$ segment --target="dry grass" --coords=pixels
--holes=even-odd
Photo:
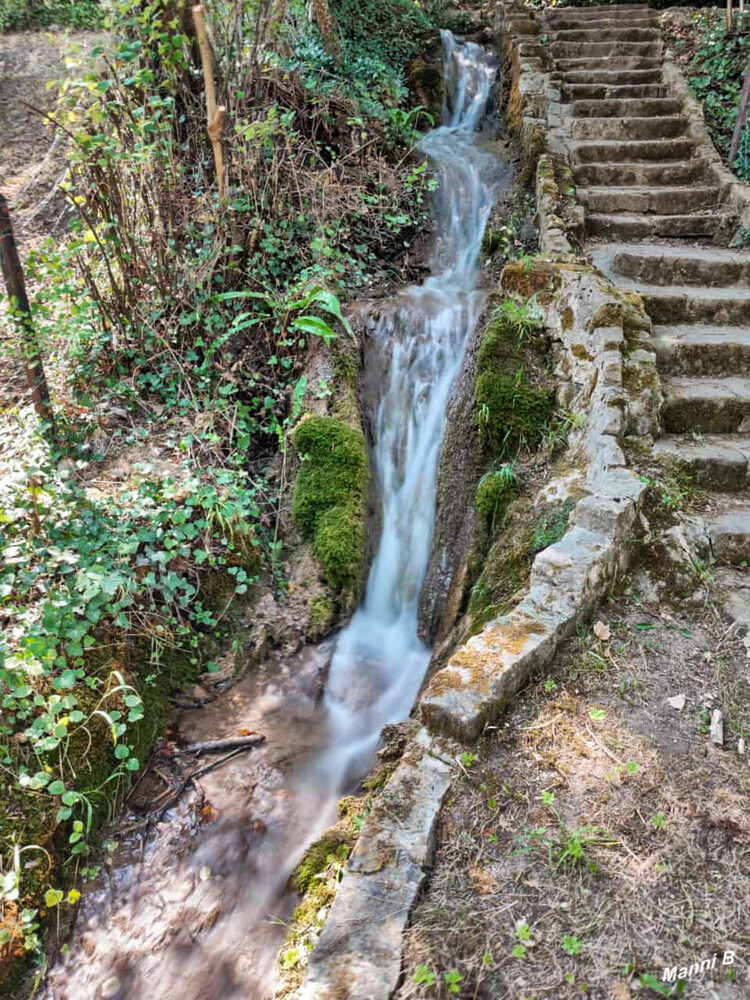
[[[622,598],[601,615],[611,634],[603,640],[591,632],[573,639],[556,662],[552,675],[522,696],[501,727],[484,735],[469,775],[458,781],[441,821],[435,871],[409,934],[400,999],[455,996],[498,1000],[530,998],[622,998],[658,996],[640,982],[642,973],[661,976],[664,965],[683,965],[719,954],[713,978],[689,982],[686,997],[748,997],[746,952],[750,943],[750,771],[737,752],[738,737],[749,728],[748,661],[744,644],[709,608],[695,615],[671,614]],[[706,731],[705,703],[725,711],[725,747],[714,748]],[[438,979],[434,985],[416,985],[413,975],[418,964],[428,966]],[[444,976],[450,969],[461,973],[460,993],[449,994]],[[720,960],[725,948],[739,954],[730,979]],[[682,692],[688,697],[679,714],[665,699]],[[566,850],[582,853],[576,864]]]

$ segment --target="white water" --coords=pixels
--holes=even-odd
[[[445,78],[451,99],[442,124],[422,142],[440,182],[433,201],[437,240],[429,276],[423,285],[406,288],[387,310],[374,333],[389,360],[389,375],[376,420],[374,454],[382,501],[382,533],[363,602],[336,643],[323,704],[317,708],[304,683],[329,644],[305,650],[271,681],[262,669],[204,710],[185,713],[178,726],[187,743],[211,736],[231,736],[242,726],[268,734],[265,748],[234,759],[201,780],[202,791],[219,818],[192,834],[194,806],[186,796],[152,837],[124,840],[108,875],[86,893],[68,956],[53,968],[44,991],[45,1000],[86,1000],[106,994],[116,1000],[216,1000],[262,1000],[274,991],[276,954],[285,932],[267,919],[270,912],[288,917],[292,902],[285,888],[290,873],[309,843],[335,818],[337,800],[367,769],[384,725],[409,716],[431,655],[417,637],[418,597],[427,570],[435,518],[437,466],[447,401],[485,298],[476,287],[481,239],[497,190],[509,173],[476,131],[485,110],[495,70],[494,58],[480,47],[443,33]],[[292,753],[305,753],[317,739],[323,747],[291,778],[284,762]]]
[[[383,725],[404,719],[411,711],[431,654],[417,636],[418,598],[427,570],[434,527],[439,451],[443,435],[445,410],[468,340],[484,304],[484,295],[476,289],[481,241],[498,183],[498,160],[477,142],[475,131],[485,111],[496,68],[495,58],[481,47],[443,32],[444,70],[451,105],[444,110],[444,123],[421,143],[440,180],[433,201],[438,238],[429,276],[423,285],[406,288],[374,332],[390,357],[389,383],[380,402],[375,433],[374,457],[382,498],[382,535],[366,587],[365,599],[338,642],[331,665],[324,706],[330,722],[330,747],[314,766],[318,776],[336,796],[346,788],[347,779],[360,776],[376,747]]]

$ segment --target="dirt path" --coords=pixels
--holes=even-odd
[[[434,999],[453,995],[476,1000],[570,1000],[582,996],[603,1000],[658,996],[641,977],[655,976],[660,986],[664,967],[686,967],[717,955],[715,966],[701,978],[692,977],[685,995],[696,1000],[730,1000],[748,996],[748,918],[750,914],[750,772],[739,741],[749,731],[748,653],[735,625],[729,627],[714,610],[710,591],[705,607],[693,612],[672,612],[642,603],[635,595],[611,603],[600,623],[571,641],[547,677],[521,697],[503,721],[478,744],[441,817],[435,871],[425,898],[416,910],[405,957],[406,978],[397,1000]],[[713,709],[724,713],[724,745],[715,745],[709,732]],[[451,972],[461,991],[448,994]],[[721,963],[733,951],[734,964]]]

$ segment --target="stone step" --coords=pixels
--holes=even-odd
[[[690,326],[655,325],[652,331],[652,343],[656,353],[659,372],[671,375],[702,376],[724,376],[739,372],[750,372],[750,329],[743,327],[717,326],[697,324]]]
[[[713,554],[718,562],[733,565],[750,564],[750,507],[725,513],[717,517],[708,519]]]
[[[629,84],[612,85],[607,83],[563,83],[561,87],[562,97],[565,102],[592,101],[647,99],[653,100],[666,98],[670,89],[659,83]]]
[[[659,67],[638,70],[622,71],[610,68],[593,71],[585,68],[569,70],[561,74],[563,85],[587,85],[628,86],[659,83],[662,79],[662,70],[660,65]]]
[[[563,27],[553,31],[551,36],[554,42],[574,42],[581,43],[618,41],[623,42],[658,42],[661,38],[661,31],[647,22],[642,25],[618,24],[614,22],[605,26],[600,22],[595,22],[592,26],[580,27]]]
[[[702,436],[697,440],[681,436],[668,435],[656,440],[653,451],[658,458],[674,464],[691,475],[698,485],[709,486],[713,489],[731,491],[750,488],[750,437],[737,435],[715,436],[710,435]]]
[[[572,123],[571,135],[574,140],[605,140],[622,142],[628,140],[651,140],[656,141],[683,136],[687,129],[687,119],[681,115],[633,118],[613,118],[603,117],[575,118]]]
[[[634,99],[593,99],[573,100],[573,110],[575,118],[640,118],[674,116],[681,112],[681,102],[671,98],[638,98]]]
[[[708,248],[669,248],[652,246],[636,247],[625,246],[616,248],[611,255],[611,272],[615,280],[622,277],[636,281],[644,281],[651,285],[707,286],[713,288],[732,286],[750,287],[750,255],[730,250]]]
[[[707,162],[699,157],[686,161],[671,161],[651,163],[626,162],[616,163],[589,163],[576,166],[574,170],[576,183],[581,186],[601,187],[656,186],[677,186],[701,180],[707,172]]]
[[[653,323],[661,325],[705,324],[724,326],[744,326],[750,323],[750,289],[737,286],[716,289],[697,286],[671,285],[667,286],[645,285],[639,282],[619,281],[621,287],[629,287],[638,292]]]
[[[634,56],[602,57],[596,57],[560,58],[555,60],[555,70],[565,76],[570,73],[603,71],[612,72],[636,82],[635,76],[637,72],[657,70],[661,79],[663,57]]]
[[[733,377],[721,378],[703,378],[671,377],[662,379],[664,398],[662,417],[665,430],[669,433],[682,433],[696,431],[711,433],[735,433],[740,431],[744,421],[750,421],[750,378]]]
[[[660,58],[662,54],[662,41],[626,41],[610,40],[608,41],[590,41],[582,42],[552,41],[548,47],[555,61],[579,57],[584,53],[588,53],[593,60],[606,57],[610,59],[631,58]]]
[[[643,5],[614,5],[605,7],[583,8],[567,8],[556,10],[547,10],[546,15],[547,23],[551,26],[556,26],[568,22],[587,24],[604,20],[616,23],[631,23],[635,18],[648,19],[656,22],[658,15],[647,6]]]
[[[732,221],[730,216],[718,212],[702,215],[685,215],[619,214],[589,213],[586,218],[587,233],[592,236],[610,240],[636,240],[652,237],[659,237],[681,239],[693,237],[712,238],[719,233],[728,229]]]
[[[678,187],[651,187],[643,186],[621,187],[601,187],[579,188],[577,192],[578,198],[588,211],[596,213],[653,213],[661,215],[681,215],[717,206],[720,200],[720,189],[714,186],[695,186]]]

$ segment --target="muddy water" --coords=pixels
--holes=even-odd
[[[362,602],[348,627],[335,639],[285,662],[273,661],[205,709],[183,713],[177,724],[180,741],[234,736],[241,730],[259,730],[269,737],[263,748],[239,755],[200,779],[200,789],[185,795],[153,833],[126,832],[107,869],[84,899],[69,955],[52,971],[43,996],[48,1000],[210,1000],[263,1000],[273,993],[275,956],[294,902],[286,891],[287,877],[307,846],[334,819],[337,799],[362,777],[372,758],[383,726],[409,715],[426,670],[431,651],[417,637],[418,600],[428,563],[435,518],[436,475],[446,407],[468,341],[486,300],[477,287],[481,239],[496,193],[511,175],[510,167],[496,158],[492,143],[477,136],[497,67],[488,51],[443,32],[444,66],[448,95],[443,124],[422,142],[439,180],[433,203],[437,239],[430,274],[423,285],[406,288],[385,308],[374,335],[388,361],[388,373],[377,415],[373,451],[382,500],[382,534]],[[316,675],[330,661],[325,698],[315,706]]]

